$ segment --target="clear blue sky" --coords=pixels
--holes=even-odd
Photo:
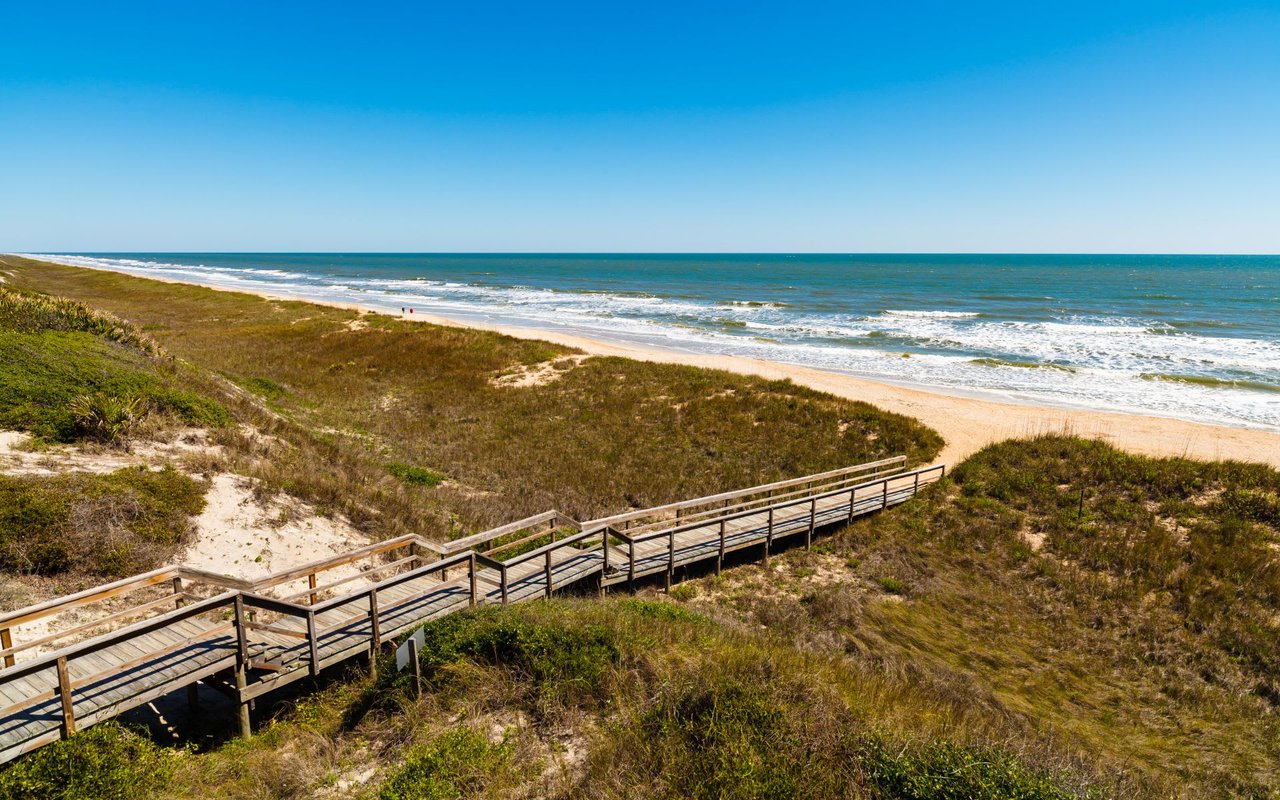
[[[188,3],[6,3],[0,59],[0,250],[138,250],[1280,252],[1280,4],[1218,2],[778,3]]]

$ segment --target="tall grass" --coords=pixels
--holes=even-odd
[[[843,652],[889,673],[909,673],[1003,719],[1028,742],[1043,734],[1109,770],[1162,786],[1164,794],[1189,797],[1269,796],[1280,790],[1280,723],[1278,719],[1280,660],[1280,531],[1275,514],[1280,473],[1263,465],[1148,458],[1122,453],[1102,443],[1063,437],[1042,437],[993,445],[967,460],[927,496],[851,526],[820,554],[793,554],[770,572],[749,568],[720,583],[696,582],[749,619],[814,647]]]

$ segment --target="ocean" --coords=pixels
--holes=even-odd
[[[684,351],[730,354],[797,364],[916,387],[1014,401],[1141,413],[1280,431],[1280,256],[945,255],[413,254],[309,253],[305,254],[83,253],[34,255],[48,260],[246,290],[262,290],[321,300],[356,303],[396,313],[403,306],[464,321],[527,326]]]

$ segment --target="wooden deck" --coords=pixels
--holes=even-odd
[[[906,472],[900,457],[825,473],[580,523],[553,511],[440,546],[417,536],[401,537],[250,582],[176,566],[161,569],[0,616],[0,763],[199,681],[220,690],[237,700],[241,732],[249,734],[249,702],[261,695],[351,658],[370,655],[394,638],[431,619],[478,605],[521,602],[550,596],[556,590],[587,581],[601,588],[660,574],[669,587],[678,567],[713,562],[718,571],[727,553],[757,547],[765,561],[780,539],[803,537],[807,547],[816,531],[905,501],[945,473],[941,465]],[[56,633],[15,642],[18,627],[71,611],[91,618]]]

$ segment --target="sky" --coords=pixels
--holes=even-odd
[[[68,3],[0,4],[6,35],[0,49],[0,250],[15,252],[179,251],[656,252],[1280,252],[1280,3],[1189,2],[839,3],[788,2],[288,3]]]

